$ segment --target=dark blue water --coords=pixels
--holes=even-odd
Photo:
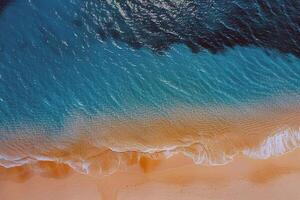
[[[0,124],[3,129],[24,124],[44,124],[58,128],[63,127],[65,122],[78,114],[85,117],[130,115],[136,111],[144,108],[161,114],[178,105],[207,107],[216,105],[234,106],[256,102],[283,96],[297,96],[300,92],[300,81],[299,36],[299,10],[296,9],[299,4],[295,1],[188,1],[132,1],[54,0],[50,1],[32,0],[1,1],[0,18]],[[253,10],[261,15],[250,15]],[[198,43],[194,42],[200,37],[204,38]],[[283,21],[287,22],[285,26],[280,26]],[[235,15],[228,19],[232,11]],[[222,32],[228,41],[221,37]],[[275,8],[279,8],[277,17]],[[242,21],[237,21],[239,14]],[[154,16],[150,21],[148,16]],[[168,24],[168,19],[173,22]],[[177,20],[183,20],[180,24]],[[202,20],[203,24],[198,23]]]

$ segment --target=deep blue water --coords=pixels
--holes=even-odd
[[[98,12],[104,13],[109,1],[104,1],[97,6],[97,1],[61,0],[42,1],[38,0],[14,0],[1,9],[0,20],[0,123],[1,127],[10,127],[14,125],[30,123],[45,124],[58,127],[63,126],[65,121],[71,118],[75,113],[88,117],[107,115],[115,117],[124,114],[129,115],[139,109],[146,108],[162,114],[175,105],[198,106],[225,105],[236,105],[250,103],[279,96],[296,95],[300,94],[300,61],[296,50],[286,48],[284,41],[278,39],[283,37],[274,38],[275,45],[262,43],[237,43],[233,45],[225,45],[222,50],[214,51],[210,48],[203,49],[193,53],[185,42],[176,41],[168,43],[168,47],[157,50],[152,43],[145,41],[145,45],[138,45],[134,48],[133,44],[110,30],[107,37],[101,31],[95,32],[95,26],[99,17],[100,22],[105,21],[103,15],[96,16]],[[225,8],[223,12],[217,9],[210,12],[208,21],[213,20],[214,13],[227,13]],[[91,2],[94,7],[89,11],[84,5]],[[293,23],[293,31],[300,31],[298,24]],[[294,41],[297,45],[299,35],[295,35]],[[269,31],[262,27],[259,31]],[[279,48],[281,42],[285,49]],[[141,42],[147,36],[141,36]],[[276,27],[283,30],[287,27]],[[289,11],[294,15],[296,11]],[[282,1],[285,3],[294,1]],[[291,17],[292,22],[296,20]]]

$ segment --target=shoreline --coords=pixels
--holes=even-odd
[[[162,159],[158,162],[146,159],[140,166],[134,166],[126,171],[119,171],[111,175],[102,177],[95,177],[84,175],[71,171],[66,175],[60,176],[57,172],[57,177],[44,175],[44,176],[33,174],[30,178],[22,180],[3,179],[3,174],[5,170],[0,171],[0,195],[1,199],[18,200],[36,200],[40,199],[51,200],[71,199],[82,200],[86,199],[93,200],[110,200],[153,199],[162,199],[160,200],[172,199],[177,200],[182,199],[186,200],[193,199],[200,195],[204,200],[223,199],[252,199],[256,198],[277,199],[298,199],[300,192],[297,187],[300,183],[300,149],[294,151],[281,156],[270,158],[266,160],[254,160],[243,156],[239,156],[232,162],[226,165],[220,166],[202,166],[196,165],[189,159],[179,154],[167,159]],[[62,168],[57,168],[58,173]],[[148,166],[146,171],[144,166]]]
[[[204,200],[222,199],[226,200],[241,199],[300,199],[300,193],[298,187],[300,180],[300,112],[298,106],[288,107],[283,106],[272,109],[254,109],[246,113],[240,111],[234,112],[230,110],[215,113],[203,112],[176,112],[168,117],[91,121],[81,123],[75,123],[71,130],[72,135],[51,136],[40,134],[37,130],[12,134],[3,134],[3,138],[0,143],[0,199],[9,200],[86,200],[137,200],[141,199],[148,200],[152,199],[165,200],[185,200],[198,199],[200,195]]]
[[[155,158],[167,158],[177,154],[182,154],[191,159],[198,165],[223,165],[232,161],[236,155],[240,154],[257,159],[265,159],[292,151],[300,147],[300,112],[297,105],[295,107],[260,110],[247,113],[226,111],[215,114],[204,112],[177,112],[173,115],[166,117],[132,119],[84,121],[72,124],[69,136],[65,134],[53,136],[45,134],[38,130],[28,130],[12,133],[0,132],[2,136],[0,140],[0,166],[7,168],[29,165],[34,168],[35,163],[46,162],[64,164],[81,173],[87,174],[104,170],[104,175],[112,173],[120,168],[130,167],[139,163],[141,158],[146,157]]]

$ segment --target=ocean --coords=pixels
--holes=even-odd
[[[108,156],[112,162],[127,160],[129,154],[141,153],[162,154],[167,157],[180,152],[194,159],[195,163],[213,165],[228,163],[237,154],[241,152],[257,159],[263,159],[290,151],[298,147],[300,140],[299,102],[300,84],[300,2],[289,0],[228,0],[224,1],[140,0],[70,0],[60,1],[16,0],[0,1],[0,165],[6,168],[42,161],[62,162],[83,173],[88,173],[95,163],[103,159],[103,151],[109,151]],[[97,151],[97,161],[93,159]]]

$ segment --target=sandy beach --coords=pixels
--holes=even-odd
[[[79,126],[75,129],[79,134],[72,137],[62,137],[58,138],[35,134],[19,137],[12,135],[0,143],[0,150],[6,157],[0,158],[1,167],[0,172],[0,200],[7,200],[140,200],[192,200],[199,199],[203,200],[276,199],[300,199],[300,170],[299,129],[299,114],[298,109],[278,109],[266,110],[249,115],[235,115],[228,111],[225,115],[214,117],[210,115],[198,115],[189,117],[182,115],[178,118],[157,118],[104,123],[88,123],[83,129]]]
[[[125,172],[118,171],[112,175],[104,177],[92,177],[87,175],[83,175],[72,171],[68,173],[58,173],[63,169],[61,165],[53,168],[51,178],[48,174],[40,175],[24,176],[19,178],[13,177],[12,172],[9,176],[7,170],[3,169],[0,174],[0,196],[2,200],[87,200],[136,200],[140,199],[149,200],[191,200],[198,199],[209,200],[222,199],[226,200],[241,199],[296,199],[300,199],[300,192],[298,188],[300,181],[300,151],[297,150],[282,156],[271,158],[267,160],[254,160],[241,156],[235,158],[233,162],[223,166],[197,166],[190,159],[180,155],[176,155],[169,159],[155,160],[147,159],[140,161],[139,166],[135,166]]]

